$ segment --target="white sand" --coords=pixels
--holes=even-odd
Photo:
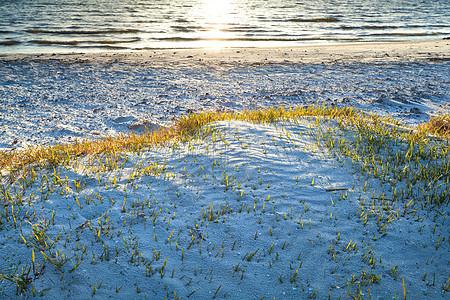
[[[448,207],[421,210],[420,203],[411,205],[409,209],[419,211],[414,216],[407,213],[406,203],[396,203],[387,211],[375,211],[364,226],[361,208],[370,211],[374,190],[376,195],[385,189],[378,180],[355,174],[350,159],[342,163],[319,150],[310,121],[306,119],[297,124],[252,125],[240,122],[223,122],[216,124],[216,134],[202,142],[195,140],[175,148],[157,149],[138,155],[128,154],[125,164],[122,157],[118,163],[124,167],[114,171],[99,171],[96,159],[80,158],[77,168],[59,169],[46,171],[50,184],[46,187],[36,181],[23,195],[25,205],[16,213],[21,225],[5,224],[2,229],[1,268],[6,275],[13,266],[31,266],[31,249],[25,246],[19,233],[30,243],[37,243],[32,236],[32,225],[46,227],[47,243],[52,245],[51,252],[71,259],[58,270],[47,261],[43,270],[31,282],[38,294],[43,290],[44,298],[89,298],[95,291],[96,298],[143,298],[158,299],[179,297],[197,299],[213,298],[217,290],[216,298],[243,299],[277,298],[284,299],[306,299],[316,292],[317,299],[347,297],[346,290],[353,294],[359,282],[365,299],[369,290],[373,298],[385,299],[403,296],[402,283],[404,278],[408,297],[426,299],[441,299],[442,288],[448,277]],[[6,295],[15,296],[15,286],[3,280],[0,288]],[[152,167],[162,172],[156,176],[135,173],[136,169]],[[392,217],[384,232],[379,231],[377,219],[383,215],[382,224]],[[50,183],[57,177],[62,178],[62,186]],[[377,276],[379,283],[368,283],[371,275]],[[81,190],[77,191],[73,181],[82,181]],[[36,252],[36,261],[42,264],[42,254]],[[150,267],[154,273],[151,277],[145,276]],[[446,238],[436,249],[439,238]],[[82,263],[71,273],[78,260]],[[354,285],[346,286],[353,276]],[[293,279],[298,268],[297,279]],[[427,271],[427,279],[422,281]]]
[[[119,170],[100,169],[96,158],[82,156],[74,166],[41,171],[38,177],[47,177],[22,190],[17,182],[9,187],[14,202],[21,197],[24,204],[2,207],[0,242],[0,270],[5,277],[31,269],[25,297],[42,294],[45,299],[74,298],[154,299],[172,298],[193,299],[272,299],[306,299],[314,295],[318,299],[348,299],[360,282],[363,299],[375,299],[402,298],[404,280],[408,299],[444,299],[449,294],[441,292],[449,276],[449,206],[422,209],[419,204],[396,203],[387,210],[375,211],[365,225],[361,208],[370,211],[374,193],[387,192],[387,183],[356,173],[350,159],[339,160],[320,150],[314,137],[317,131],[307,118],[298,123],[255,125],[239,122],[222,122],[215,124],[216,133],[202,141],[195,141],[174,147],[153,149],[140,154],[126,154],[118,160]],[[224,81],[246,86],[237,90],[243,95],[260,87],[256,76],[284,77],[291,68],[281,65],[255,67],[247,63],[236,69],[216,63],[211,66],[188,65],[189,74],[188,87],[202,86],[204,76],[224,76]],[[60,125],[59,130],[76,131],[75,127],[106,121],[129,124],[125,111],[133,109],[118,100],[117,108],[108,110],[108,114],[121,113],[97,118],[88,115],[84,118],[76,114],[78,105],[82,112],[99,107],[94,105],[103,99],[99,97],[85,105],[82,101],[62,106],[55,102],[57,108],[72,107],[71,115],[62,122],[53,120],[44,126],[38,121],[31,121],[29,132]],[[124,78],[112,77],[111,88],[117,83],[118,94],[136,88],[138,93],[146,81],[129,81],[131,68],[118,62],[113,68]],[[96,64],[75,64],[80,72],[70,73],[71,82],[63,80],[67,73],[58,75],[63,82],[72,84],[65,93],[76,100],[78,91],[70,88],[84,86],[85,80],[74,81],[76,76],[89,73],[95,78],[100,70]],[[46,59],[42,63],[28,57],[26,64],[15,61],[2,63],[15,71],[30,69],[49,71],[63,67]],[[440,97],[420,101],[420,110],[435,110],[448,100],[448,74],[440,73],[435,78],[443,77]],[[15,285],[3,278],[0,282],[0,297],[18,298]],[[161,93],[169,92],[169,86],[185,84],[175,66],[151,69],[161,74],[172,69],[179,76],[175,82],[169,80]],[[379,71],[390,66],[409,68],[408,64],[377,60],[369,65]],[[419,64],[430,77],[435,67],[447,64],[446,60],[437,63],[420,60]],[[361,64],[346,62],[346,79],[353,78],[347,72],[356,65],[356,73],[364,69]],[[39,107],[27,106],[22,115],[39,115]],[[380,233],[377,220],[381,215],[387,224],[385,232]],[[53,255],[55,265],[62,261],[59,270],[41,254]],[[376,110],[386,104],[366,103],[365,107]],[[101,89],[102,81],[82,88]],[[239,75],[255,78],[246,84]],[[2,190],[8,185],[6,176],[2,181]],[[421,71],[413,65],[419,81]],[[146,167],[149,174],[135,172]],[[320,79],[325,74],[320,72],[313,79]],[[33,271],[32,248],[36,257]],[[380,112],[396,112],[388,107]],[[203,88],[213,93],[214,86]],[[418,211],[413,217],[409,212],[413,209]],[[38,247],[26,247],[25,241]],[[2,191],[1,199],[2,204],[6,196]],[[2,86],[4,92],[13,88]],[[204,75],[211,68],[216,71]],[[377,90],[382,83],[374,83]],[[378,283],[367,281],[377,278]]]
[[[363,110],[376,111],[414,125],[437,113],[449,112],[449,108],[444,106],[450,102],[448,83],[449,77],[450,41],[444,40],[418,42],[378,43],[281,48],[132,52],[74,54],[0,55],[0,148],[8,149],[59,142],[68,142],[83,138],[95,138],[127,131],[130,126],[143,120],[155,125],[168,125],[176,118],[191,111],[208,110],[231,110],[236,111],[261,107],[310,105],[319,102],[328,105],[351,105]]]

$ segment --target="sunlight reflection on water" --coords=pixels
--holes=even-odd
[[[32,1],[18,0],[16,1],[0,1],[0,52],[49,52],[123,50],[229,47],[290,46],[309,44],[320,44],[352,42],[410,40],[444,38],[450,35],[450,8],[447,0],[344,0],[340,1],[318,0],[291,1],[281,0],[163,0],[150,1],[120,0],[103,1],[95,0],[61,0],[57,1],[39,0]]]

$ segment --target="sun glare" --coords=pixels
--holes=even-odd
[[[216,14],[225,11],[230,4],[230,1],[228,0],[204,0],[204,7],[206,11],[209,11]]]
[[[208,40],[207,48],[223,48],[226,41],[232,39],[234,36],[233,32],[227,30],[232,24],[236,23],[235,17],[233,13],[233,3],[229,0],[204,0],[203,5],[199,13],[201,13],[203,17],[204,21],[204,25],[207,30],[203,34],[203,38]]]

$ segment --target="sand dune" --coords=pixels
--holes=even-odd
[[[59,166],[39,168],[28,165],[28,177],[12,176],[2,169],[0,197],[0,298],[39,297],[46,299],[64,298],[171,299],[308,299],[395,298],[445,299],[449,293],[448,145],[437,140],[416,144],[403,137],[373,131],[367,135],[336,120],[299,117],[266,125],[234,120],[216,122],[203,127],[204,133],[182,142],[171,143],[138,152],[116,152],[74,157]],[[15,56],[1,57],[2,146],[9,148],[35,136],[34,144],[94,137],[128,131],[132,124],[169,125],[188,110],[222,109],[239,111],[245,108],[312,104],[332,96],[328,104],[338,106],[350,104],[373,112],[417,122],[435,113],[448,111],[448,40],[435,42],[352,45],[290,49],[234,49],[210,51],[139,53]],[[154,95],[148,106],[133,105],[148,95]],[[344,97],[353,97],[350,103],[343,101]],[[235,88],[239,97],[231,95]]]

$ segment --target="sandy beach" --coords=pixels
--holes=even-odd
[[[449,110],[448,69],[450,48],[448,39],[418,42],[374,43],[300,47],[294,48],[268,48],[132,52],[70,54],[35,54],[0,55],[0,148],[8,149],[59,142],[69,142],[82,138],[95,138],[126,132],[131,128],[138,128],[170,125],[173,119],[193,111],[212,110],[237,111],[275,106],[295,106],[322,103],[326,105],[350,105],[363,110],[373,110],[383,115],[391,116],[410,125],[425,121],[431,116]]]
[[[301,117],[279,123],[259,124],[234,120],[215,122],[205,129],[206,135],[194,137],[186,142],[154,147],[138,153],[111,153],[76,157],[58,167],[34,168],[28,177],[11,179],[6,169],[1,176],[0,256],[0,298],[147,299],[363,299],[447,299],[450,288],[448,181],[448,145],[437,141],[411,149],[413,144],[381,138],[380,151],[373,159],[374,170],[367,172],[367,161],[359,155],[346,155],[340,142],[350,148],[359,145],[358,135],[339,127],[336,120],[318,120],[313,117]],[[331,107],[353,106],[357,109],[393,118],[407,125],[414,125],[438,114],[449,113],[449,88],[450,40],[316,46],[288,48],[231,49],[70,54],[0,55],[0,148],[6,150],[58,143],[71,143],[78,139],[91,139],[171,125],[184,114],[203,111],[232,111],[321,104]],[[424,169],[442,172],[431,181],[417,179]],[[441,202],[427,204],[437,194]]]

